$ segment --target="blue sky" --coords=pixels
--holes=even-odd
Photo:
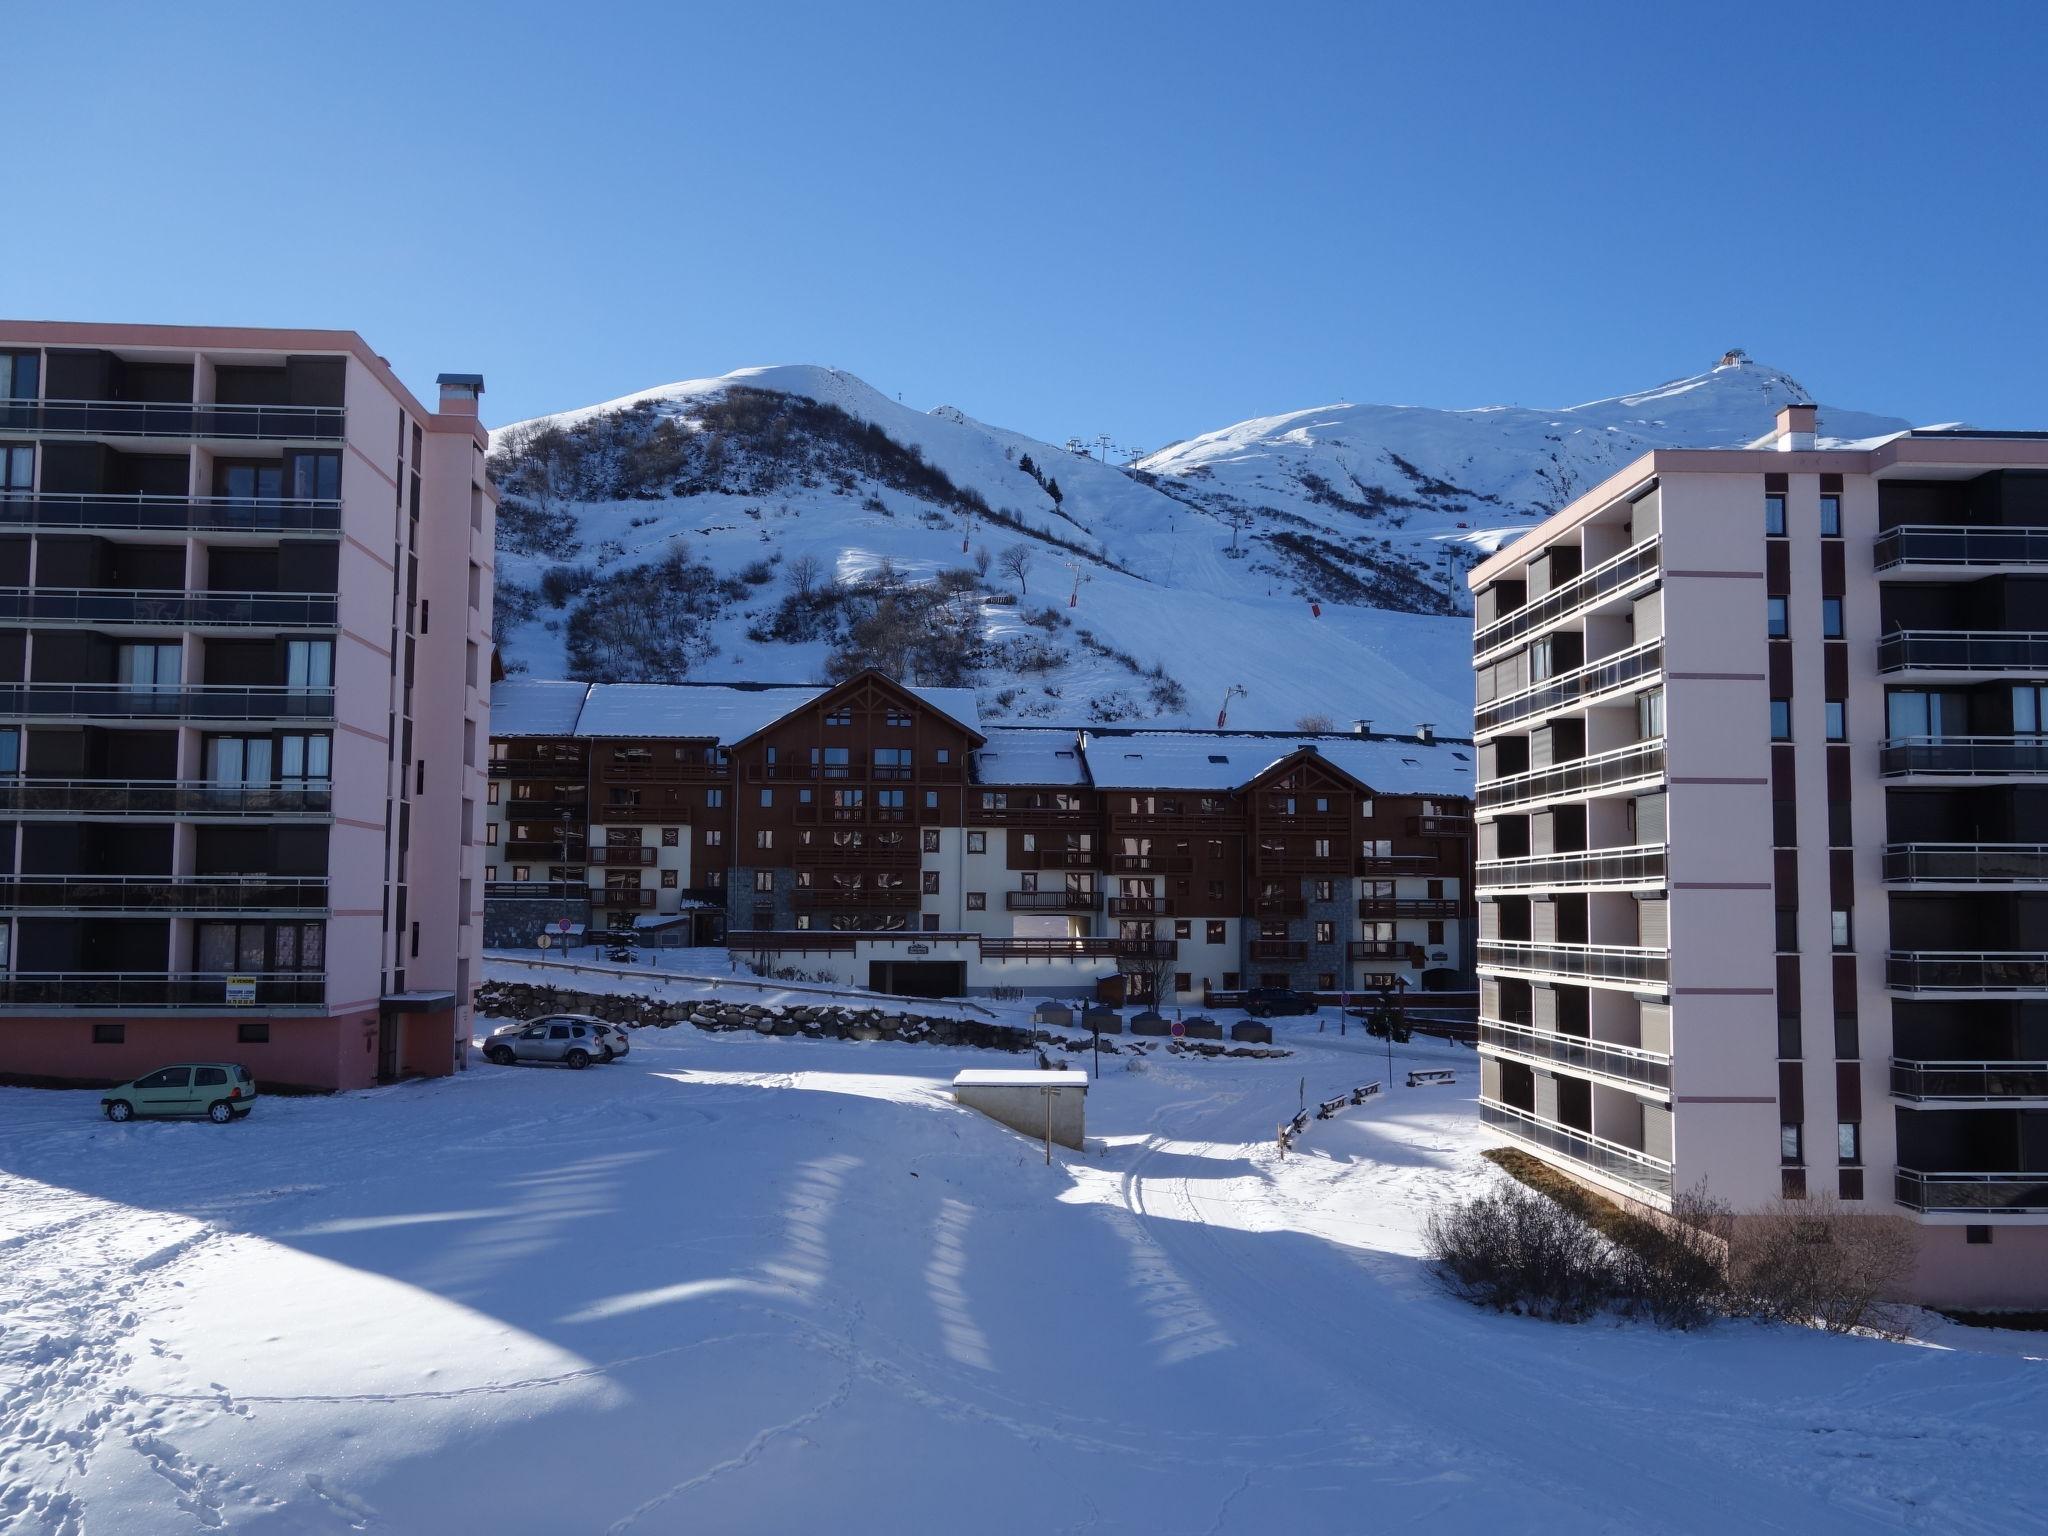
[[[1345,398],[1441,405],[1569,403],[1700,370],[1731,344],[1790,371],[1827,401],[1928,419],[2048,428],[2048,89],[2048,5],[1509,5],[909,4],[95,5],[16,6],[8,20],[11,233],[0,262],[0,310],[24,317],[347,326],[361,331],[423,391],[441,369],[485,372],[487,418],[502,421],[759,362],[844,366],[916,406],[943,404],[1057,441],[1073,432],[1148,447],[1245,417]]]

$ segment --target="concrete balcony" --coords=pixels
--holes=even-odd
[[[2018,1172],[1931,1172],[1900,1167],[1895,1174],[1895,1203],[1912,1210],[1927,1213],[1970,1213],[2048,1214],[2048,1171]]]
[[[0,777],[0,817],[178,817],[201,820],[226,819],[304,819],[325,817],[332,813],[332,787],[328,781],[308,781],[293,785],[220,785],[199,781],[88,780]]]
[[[1641,947],[1505,940],[1481,940],[1478,947],[1478,966],[1482,971],[1541,979],[1558,979],[1632,990],[1644,986],[1663,986],[1669,979],[1669,951]]]
[[[1884,847],[1883,878],[1888,884],[1942,888],[1974,889],[2023,888],[2048,885],[2048,845],[1989,843],[1900,843]]]
[[[1104,898],[1103,892],[1092,890],[1075,891],[1065,890],[1046,891],[1011,891],[1005,893],[1005,910],[1017,912],[1055,913],[1093,913],[1103,910]]]
[[[228,1013],[228,973],[24,972],[0,973],[0,1011],[16,1016],[57,1013],[108,1013],[137,1014],[192,1012],[219,1014]],[[253,1009],[256,1013],[325,1012],[326,980],[321,972],[237,973],[236,982],[253,981],[255,989]],[[231,1011],[240,1011],[249,1005],[237,1005]]]
[[[1903,681],[1971,681],[2001,672],[2036,677],[2048,672],[2048,633],[1983,631],[1897,631],[1881,637],[1878,652],[1879,672]]]
[[[1893,1097],[1912,1101],[1957,1105],[1978,1104],[2031,1107],[2048,1106],[2048,1061],[1934,1061],[1894,1058],[1890,1062],[1890,1092]]]
[[[1891,991],[1909,993],[1965,993],[1986,997],[2036,998],[2048,993],[2048,953],[2033,951],[1893,951],[1887,956],[1886,982]]]
[[[0,528],[61,531],[140,531],[205,534],[209,536],[243,534],[303,536],[340,533],[341,503],[335,499],[198,497],[108,493],[65,494],[45,493],[0,498]]]
[[[0,714],[21,721],[129,721],[174,722],[332,721],[336,714],[334,689],[201,683],[180,687],[147,688],[115,683],[16,682],[0,684]]]
[[[1591,798],[1610,794],[1633,793],[1662,784],[1665,771],[1665,744],[1660,738],[1555,765],[1505,776],[1480,784],[1475,793],[1475,804],[1480,811],[1532,808],[1557,801]]]
[[[2048,736],[1976,736],[1972,737],[1903,737],[1887,739],[1880,750],[1880,772],[1886,778],[1937,782],[1960,779],[1995,782],[2001,780],[2030,781],[2048,774]]]
[[[327,876],[232,875],[24,874],[0,877],[0,908],[21,912],[49,913],[62,912],[159,915],[212,912],[313,914],[325,910],[329,901]]]
[[[1604,699],[1646,689],[1662,676],[1663,648],[1661,640],[1652,640],[1501,698],[1481,703],[1475,711],[1475,728],[1482,736],[1525,722],[1532,724],[1551,715],[1578,709]]]
[[[1667,849],[1660,844],[1617,848],[1584,850],[1481,861],[1476,865],[1476,883],[1481,892],[1620,890],[1659,890],[1667,883]]]
[[[2027,574],[2048,567],[2048,528],[1993,526],[1902,525],[1879,534],[1873,548],[1873,564],[1877,573],[1923,580],[1972,580],[2002,573]]]
[[[346,435],[346,410],[341,406],[264,405],[145,401],[51,400],[0,400],[0,432],[57,436],[184,439],[210,438],[274,441],[338,441]]]
[[[1668,1201],[1672,1191],[1672,1165],[1669,1161],[1554,1122],[1542,1120],[1525,1110],[1490,1100],[1481,1100],[1481,1117],[1484,1124],[1544,1155],[1546,1159],[1589,1172],[1604,1181],[1618,1182],[1633,1192]]]
[[[1482,1049],[1574,1075],[1612,1081],[1632,1089],[1648,1089],[1668,1098],[1671,1085],[1672,1059],[1670,1055],[1553,1031],[1535,1029],[1527,1023],[1480,1017],[1478,1021],[1478,1042]]]
[[[97,588],[80,589],[39,587],[0,589],[0,623],[56,627],[137,628],[153,630],[260,629],[293,630],[330,629],[338,627],[338,599],[334,593],[227,592]]]
[[[1604,605],[1629,602],[1661,581],[1661,542],[1653,535],[1474,631],[1475,658],[1483,664],[1537,633]]]

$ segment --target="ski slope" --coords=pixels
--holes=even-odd
[[[0,1532],[686,1532],[1234,1533],[1280,1529],[1668,1533],[2041,1530],[2048,1388],[2038,1337],[1937,1326],[1916,1346],[1735,1324],[1688,1336],[1602,1322],[1573,1329],[1481,1312],[1441,1294],[1419,1261],[1423,1213],[1485,1180],[1468,1051],[1417,1041],[1392,1063],[1461,1067],[1457,1088],[1406,1091],[1311,1130],[1295,1156],[1278,1158],[1271,1132],[1296,1105],[1386,1074],[1384,1046],[1283,1020],[1288,1060],[1112,1062],[1091,1094],[1089,1150],[1054,1154],[952,1104],[944,1084],[959,1067],[1004,1061],[985,1052],[643,1030],[625,1061],[584,1072],[478,1066],[454,1079],[326,1098],[266,1100],[239,1126],[101,1122],[91,1093],[0,1091]]]

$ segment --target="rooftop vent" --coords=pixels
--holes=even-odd
[[[1372,720],[1360,718],[1352,721],[1354,733],[1358,735],[1370,735]]]
[[[1434,741],[1434,726],[1432,722],[1421,722],[1417,728],[1417,736],[1423,743],[1430,743]]]

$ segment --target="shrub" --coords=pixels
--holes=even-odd
[[[1426,1250],[1439,1275],[1454,1292],[1483,1306],[1561,1321],[1580,1321],[1610,1299],[1612,1265],[1609,1245],[1586,1224],[1555,1201],[1517,1184],[1504,1185],[1427,1217],[1424,1230]]]
[[[541,576],[538,589],[542,599],[551,607],[562,607],[579,592],[591,575],[586,568],[559,563],[548,568]]]
[[[1831,1196],[1822,1195],[1799,1201],[1785,1201],[1741,1223],[1731,1243],[1731,1275],[1739,1304],[1755,1315],[1845,1333],[1861,1328],[1893,1334],[1900,1323],[1890,1305],[1910,1276],[1916,1257],[1915,1231],[1901,1217],[1849,1213]]]
[[[764,558],[751,562],[739,572],[739,579],[749,585],[758,586],[767,584],[774,577],[774,563],[772,559]]]

